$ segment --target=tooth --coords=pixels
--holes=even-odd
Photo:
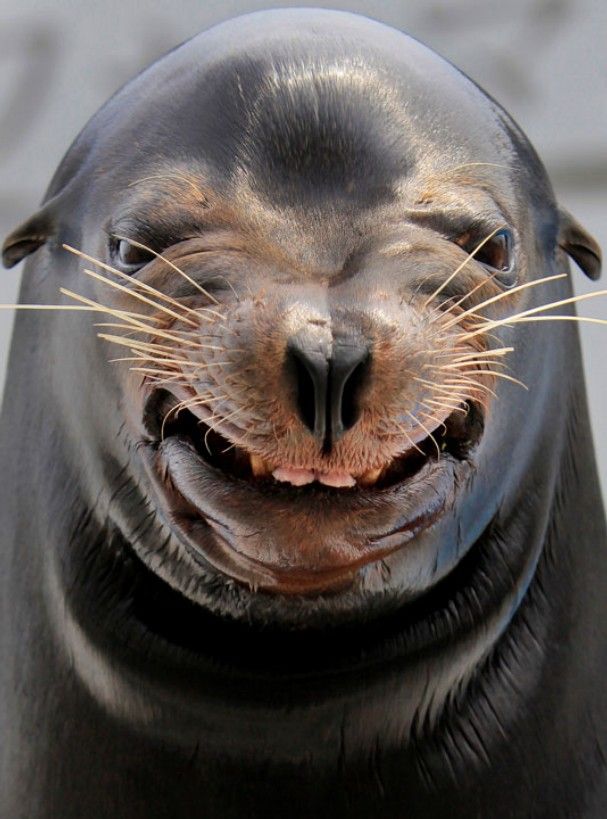
[[[314,482],[314,471],[300,468],[284,467],[279,467],[272,472],[273,476],[276,480],[289,483],[295,486],[302,486]]]
[[[250,464],[252,472],[255,477],[261,477],[265,476],[269,474],[271,470],[269,464],[263,459],[259,456],[255,454],[250,454]]]
[[[378,468],[376,469],[371,469],[359,476],[357,480],[360,485],[366,486],[370,486],[375,484],[379,478],[382,473],[382,468]]]
[[[350,473],[334,471],[328,472],[317,472],[314,473],[317,480],[324,485],[336,488],[350,487],[354,486],[356,482]]]

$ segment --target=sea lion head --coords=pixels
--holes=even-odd
[[[408,36],[368,19],[334,11],[292,10],[250,14],[215,27],[168,54],[114,96],[89,123],[64,158],[41,210],[5,241],[4,260],[10,266],[31,252],[48,273],[26,282],[26,291],[52,300],[60,285],[68,302],[111,314],[97,330],[89,314],[48,318],[49,344],[62,348],[53,365],[55,402],[69,422],[92,498],[111,453],[137,491],[137,513],[114,476],[108,513],[150,570],[198,605],[234,617],[300,625],[369,616],[418,597],[446,577],[500,514],[521,502],[521,486],[540,450],[562,425],[554,373],[558,347],[537,348],[543,332],[530,322],[504,323],[505,318],[567,295],[565,251],[595,277],[600,257],[594,241],[556,203],[544,169],[523,134],[503,110],[459,71]],[[549,481],[526,491],[549,495]]]

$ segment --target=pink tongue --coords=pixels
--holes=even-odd
[[[326,472],[295,468],[280,467],[272,472],[274,479],[283,482],[288,482],[295,486],[302,486],[310,483],[316,480],[325,485],[338,488],[341,487],[351,487],[355,485],[355,480],[349,473],[336,471]]]

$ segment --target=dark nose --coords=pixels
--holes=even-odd
[[[335,340],[330,354],[308,339],[296,336],[288,342],[288,354],[295,376],[297,395],[297,406],[300,418],[326,451],[349,429],[356,423],[360,414],[360,392],[368,373],[370,358],[368,342],[357,339],[345,339]]]

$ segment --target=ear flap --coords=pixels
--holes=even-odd
[[[577,264],[590,279],[595,280],[599,278],[601,271],[601,249],[598,244],[573,217],[568,211],[560,206],[559,211],[559,218],[560,224],[558,241],[560,246]]]
[[[7,237],[2,247],[2,260],[5,267],[10,268],[45,244],[54,231],[53,220],[46,206],[31,217]]]

